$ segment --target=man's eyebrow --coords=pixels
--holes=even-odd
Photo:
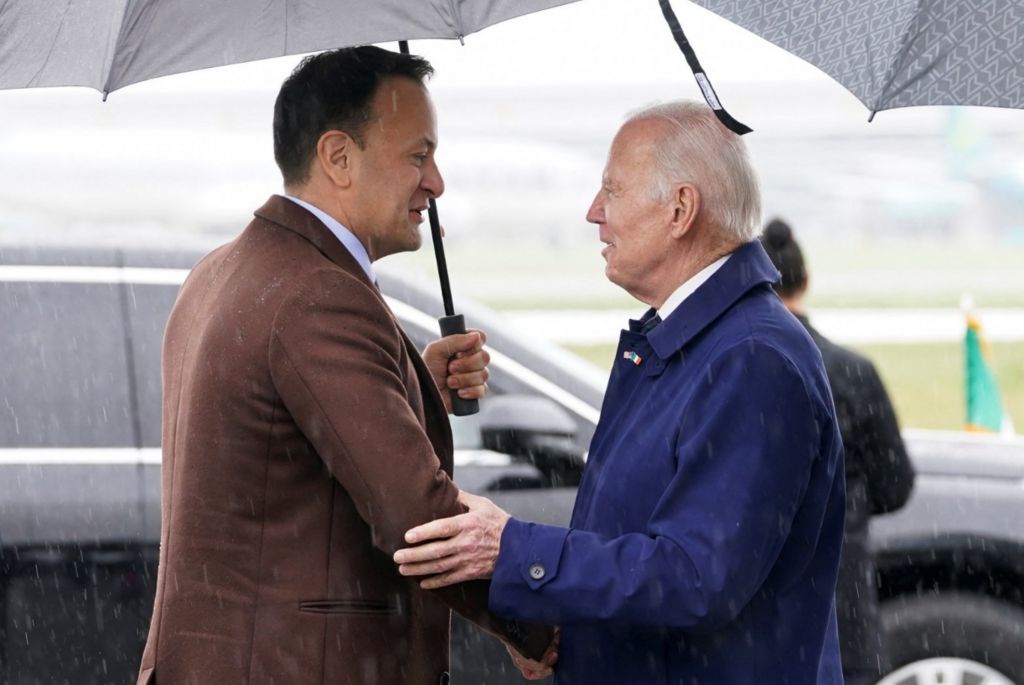
[[[428,136],[424,136],[418,144],[428,148],[428,150],[432,150],[437,147],[436,143],[433,139]]]

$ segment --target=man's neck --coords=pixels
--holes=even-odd
[[[327,193],[320,192],[312,182],[295,186],[285,185],[284,190],[285,194],[311,204],[330,216],[343,225],[354,234],[358,235],[357,231],[352,225],[347,214],[339,204],[336,198]],[[365,240],[361,238],[365,245]]]
[[[661,287],[655,297],[645,303],[659,311],[670,296],[699,273],[722,258],[732,253],[738,248],[740,244],[720,242],[700,250],[688,253],[676,263],[675,267],[665,281],[665,285]]]
[[[806,317],[806,310],[804,305],[802,296],[787,297],[782,298],[784,306],[794,315]]]

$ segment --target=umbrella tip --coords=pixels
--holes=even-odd
[[[104,90],[102,93],[102,102],[106,102],[107,101],[108,91]]]
[[[870,123],[872,122],[877,112],[876,110],[872,110],[867,121]]]

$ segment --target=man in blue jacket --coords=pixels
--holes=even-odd
[[[569,529],[516,520],[484,498],[463,494],[469,513],[416,527],[405,536],[413,546],[394,555],[402,574],[430,576],[421,582],[429,589],[473,578],[491,578],[490,607],[500,615],[562,626],[555,680],[560,685],[752,684],[823,685],[842,684],[834,599],[845,506],[841,441],[821,356],[811,339],[770,288],[779,275],[755,237],[761,209],[757,182],[741,139],[722,127],[705,105],[677,101],[634,113],[613,140],[601,187],[586,217],[599,228],[608,278],[651,308],[623,331]],[[545,676],[554,653],[544,663],[520,663],[526,676]]]

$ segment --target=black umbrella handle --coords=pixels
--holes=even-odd
[[[449,389],[452,408],[455,416],[465,416],[479,413],[479,401],[475,399],[465,399],[459,396],[457,389]],[[466,333],[465,321],[462,313],[438,318],[442,337]]]
[[[743,135],[752,131],[752,129],[733,118],[722,106],[715,91],[701,65],[692,46],[687,39],[671,6],[669,0],[659,0],[663,14],[677,44],[691,69],[704,98],[722,124],[738,135]]]

